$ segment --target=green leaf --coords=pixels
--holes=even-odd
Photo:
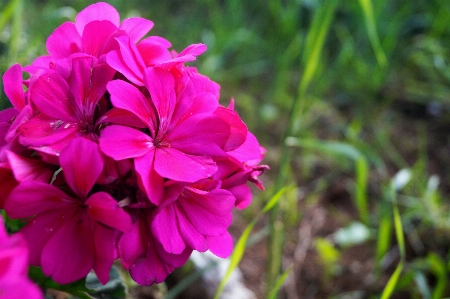
[[[75,282],[68,284],[61,285],[57,283],[50,278],[44,275],[40,267],[31,266],[29,269],[29,275],[30,279],[37,283],[42,289],[53,289],[75,295],[76,296],[82,299],[90,299],[94,298],[90,296],[86,293],[90,290],[86,288],[85,283],[85,279],[81,279]]]
[[[301,139],[293,137],[288,137],[286,140],[287,145],[291,146],[295,146],[308,149],[316,150],[325,154],[338,155],[344,156],[352,160],[356,161],[363,156],[360,151],[353,146],[349,144],[344,142],[334,141],[327,141],[312,139]]]
[[[94,298],[114,299],[117,298],[125,298],[127,290],[124,280],[116,266],[112,266],[110,273],[110,280],[104,285],[102,285],[95,273],[91,272],[87,275],[85,285],[89,289],[88,293]]]

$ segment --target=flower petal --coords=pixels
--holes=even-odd
[[[80,52],[81,48],[81,33],[77,32],[77,30],[74,23],[69,22],[65,22],[56,29],[49,37],[46,42],[46,46],[47,50],[51,57],[55,59],[60,59],[65,58],[74,53]]]
[[[10,164],[15,177],[19,182],[28,181],[38,181],[48,183],[52,177],[54,169],[47,164],[40,160],[36,159],[28,158],[20,156],[8,150],[6,154]]]
[[[207,238],[209,245],[209,250],[215,255],[222,258],[226,258],[231,255],[231,254],[233,250],[233,241],[232,237],[227,230],[223,235],[216,237],[207,237]]]
[[[62,77],[55,73],[46,73],[36,79],[30,88],[30,98],[40,112],[48,116],[66,121],[76,122],[75,113],[75,108],[68,84]]]
[[[82,35],[85,27],[89,22],[96,21],[106,20],[114,24],[118,28],[120,23],[120,18],[119,14],[115,8],[111,5],[107,3],[103,2],[99,2],[94,4],[90,5],[78,13],[75,19],[75,25],[77,30],[80,35]]]
[[[107,83],[107,89],[111,95],[111,101],[113,105],[117,108],[123,109],[129,111],[133,113],[143,121],[149,128],[154,137],[156,129],[154,123],[156,123],[156,116],[154,110],[151,105],[150,101],[134,86],[124,81],[120,80],[115,80]]]
[[[139,183],[141,187],[146,193],[150,201],[156,205],[160,205],[162,201],[164,190],[164,178],[157,173],[154,168],[154,157],[155,151],[153,150],[142,157],[138,157],[134,159],[135,169],[138,175],[139,179]]]
[[[107,127],[101,131],[99,142],[102,152],[116,160],[123,160],[123,159],[139,157],[144,155],[151,151],[153,147],[152,139],[144,133],[135,129],[123,126],[115,125]]]
[[[115,258],[114,251],[115,253],[115,231],[112,229],[101,224],[96,223],[94,226],[95,257],[93,268],[99,280],[102,284],[106,284],[109,280],[109,275],[113,262]]]
[[[31,182],[23,182],[12,191],[5,203],[5,209],[9,217],[16,219],[24,218],[28,218],[40,213],[61,209],[66,209],[71,207],[74,204],[68,200],[69,196],[59,189],[47,183],[30,181]]]
[[[145,241],[147,233],[144,226],[148,225],[147,224],[146,220],[141,216],[133,223],[131,229],[127,232],[123,233],[119,240],[118,247],[119,255],[120,255],[123,266],[127,269],[131,268],[136,262],[145,256],[146,252],[146,245]]]
[[[165,250],[170,253],[176,254],[180,254],[185,250],[186,246],[182,237],[179,230],[178,226],[176,206],[173,204],[171,204],[158,211],[154,217],[151,223],[151,227],[152,233],[156,239],[160,242]]]
[[[15,109],[19,111],[24,108],[26,104],[25,97],[22,86],[22,69],[20,64],[15,64],[6,70],[3,76],[3,81],[4,91],[7,96]]]
[[[151,36],[146,38],[137,44],[137,48],[146,66],[152,66],[159,63],[172,59],[172,55],[168,49],[172,46],[170,42],[163,38],[158,36]]]
[[[83,137],[74,138],[72,142],[63,149],[60,155],[60,162],[66,181],[73,191],[75,191],[81,198],[85,199],[102,172],[104,164],[102,157],[97,144]],[[79,160],[75,160],[75,157],[79,157]]]
[[[67,284],[73,282],[86,276],[92,268],[94,264],[95,251],[93,234],[89,218],[85,218],[81,217],[80,213],[75,213],[70,219],[66,219],[62,227],[55,232],[48,241],[42,251],[41,261],[43,273],[48,276],[53,278],[58,284]]]
[[[131,42],[135,44],[143,37],[153,28],[154,24],[152,21],[143,18],[135,17],[134,18],[130,18],[123,20],[119,28],[120,30],[124,30],[130,38]]]
[[[175,109],[176,103],[175,84],[173,75],[169,72],[159,68],[151,68],[146,69],[144,78],[144,82],[149,91],[154,105],[158,114],[159,120],[159,131],[165,133],[169,126],[171,121],[172,115]]]
[[[183,182],[194,182],[198,180],[212,176],[217,169],[215,162],[210,157],[196,156],[189,155],[172,148],[160,148],[155,151],[155,162],[154,166],[157,173],[163,177]]]
[[[138,50],[134,44],[132,44],[128,36],[124,35],[115,38],[119,46],[119,50],[112,51],[107,54],[106,58],[106,62],[113,68],[124,75],[125,77],[133,83],[139,86],[143,86],[143,78],[145,66],[144,62]]]
[[[115,199],[111,197],[112,196],[105,192],[97,192],[90,196],[88,200],[84,203],[89,207],[88,212],[91,218],[103,224],[122,231],[125,232],[131,229],[132,224],[130,216],[120,207]]]
[[[108,40],[111,36],[111,35],[117,31],[117,26],[112,23],[108,20],[96,20],[88,23],[84,28],[82,36],[82,43],[84,52],[95,57],[100,57],[100,55],[105,54],[105,50],[106,50],[111,46]]]

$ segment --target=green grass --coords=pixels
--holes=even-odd
[[[441,0],[391,1],[354,0],[218,1],[205,0],[189,1],[115,1],[108,1],[118,8],[122,17],[137,15],[153,20],[156,25],[150,34],[163,36],[171,41],[178,52],[191,43],[205,42],[209,50],[194,64],[203,73],[221,84],[221,103],[227,105],[231,96],[235,98],[238,112],[268,152],[266,162],[272,169],[263,175],[267,192],[255,191],[255,198],[251,208],[235,216],[249,225],[238,228],[243,235],[236,244],[233,268],[245,257],[244,250],[256,250],[254,246],[245,248],[255,225],[261,225],[268,235],[265,239],[268,250],[265,277],[260,277],[264,292],[257,286],[250,286],[267,298],[286,298],[282,283],[288,281],[287,276],[305,277],[306,267],[299,273],[291,250],[306,240],[298,240],[298,229],[308,218],[307,212],[322,207],[326,213],[326,226],[311,235],[311,244],[325,240],[328,247],[340,251],[335,263],[345,270],[350,267],[349,253],[356,247],[342,248],[332,239],[332,233],[356,221],[360,221],[372,231],[371,238],[358,246],[369,252],[360,263],[370,262],[375,266],[363,274],[373,277],[370,283],[342,287],[339,271],[330,271],[327,279],[314,278],[309,281],[298,281],[299,298],[306,296],[301,284],[315,285],[317,297],[338,298],[352,291],[360,291],[368,298],[450,298],[450,289],[448,285],[450,250],[450,163],[448,130],[450,123],[450,2]],[[73,19],[77,12],[89,3],[85,1],[60,1],[0,0],[0,70],[1,74],[13,63],[29,64],[36,56],[45,54],[45,38],[62,22]],[[318,255],[317,248],[311,245],[307,258],[314,261],[314,271],[327,272]],[[410,182],[399,189],[392,185],[400,169],[406,169],[410,175]],[[292,185],[278,203],[263,215],[261,211],[272,196]],[[356,213],[339,210],[340,201],[349,203]],[[8,107],[6,96],[0,92],[0,107]],[[187,279],[179,289],[188,287],[195,279]],[[341,190],[336,200],[333,196],[336,189]]]

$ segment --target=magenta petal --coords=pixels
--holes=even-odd
[[[229,126],[222,120],[214,115],[200,114],[186,119],[175,127],[167,134],[166,139],[170,144],[172,148],[175,148],[185,153],[196,155],[205,155],[215,157],[227,156],[222,149],[229,135]]]
[[[179,57],[187,55],[198,56],[205,52],[207,49],[206,45],[200,43],[198,44],[194,44],[190,45],[183,50],[178,56]]]
[[[137,48],[141,55],[146,66],[152,66],[159,63],[172,59],[172,55],[168,49],[172,46],[170,42],[163,38],[158,36],[151,36],[146,38],[137,44]]]
[[[178,212],[178,220],[180,233],[186,245],[198,251],[203,252],[208,250],[208,243],[204,235],[200,234],[196,228],[195,228],[182,212]]]
[[[77,32],[77,30],[74,24],[70,22],[65,22],[56,29],[49,37],[46,42],[46,46],[47,50],[52,57],[58,59],[65,58],[72,54],[81,51],[81,33]]]
[[[235,111],[220,107],[215,112],[220,118],[229,124],[230,128],[230,135],[225,145],[224,150],[228,152],[237,148],[243,144],[246,139],[248,130],[246,125]]]
[[[146,226],[147,224],[146,220],[142,217],[140,217],[132,224],[132,228],[121,236],[118,245],[118,249],[121,259],[123,266],[127,269],[131,268],[138,260],[145,256],[146,252],[146,245],[145,241],[147,233],[143,226]]]
[[[123,35],[116,38],[116,40],[119,45],[119,50],[113,51],[107,54],[106,61],[111,67],[115,69],[121,73],[129,80],[133,83],[142,87],[143,83],[143,77],[145,66],[144,62],[138,50],[135,45],[131,43],[129,37],[125,35]]]
[[[240,209],[241,210],[247,208],[250,204],[252,200],[252,195],[251,190],[248,186],[244,185],[239,185],[234,187],[228,188],[226,189],[228,190],[235,196],[236,200],[235,205],[236,203],[236,208]]]
[[[134,86],[124,81],[120,80],[115,80],[107,83],[107,89],[111,95],[111,101],[113,105],[117,108],[123,109],[129,111],[133,113],[138,117],[149,127],[153,134],[155,133],[155,128],[153,123],[156,122],[156,118],[154,110],[151,105],[150,101],[146,99],[144,95]]]
[[[73,282],[86,276],[92,268],[94,264],[95,251],[94,244],[94,240],[90,221],[85,217],[83,218],[78,212],[70,219],[66,219],[64,224],[49,240],[43,249],[41,258],[42,268],[45,275],[50,276],[58,283],[65,284]]]
[[[85,25],[82,37],[83,51],[86,53],[95,57],[99,57],[101,54],[105,54],[103,48],[109,46],[108,39],[113,33],[117,31],[117,26],[107,20],[95,20]]]
[[[223,235],[216,237],[207,237],[207,238],[209,245],[209,250],[214,254],[219,257],[224,258],[226,258],[231,255],[231,254],[233,250],[233,240],[231,235],[230,235],[227,230]]]
[[[155,165],[154,165],[156,172],[163,177],[183,182],[194,182],[198,180],[212,176],[218,168],[215,163],[210,157],[196,156],[192,156],[179,151],[173,148],[163,148],[155,150]]]
[[[144,155],[151,151],[154,146],[150,137],[144,133],[135,129],[123,126],[113,125],[107,127],[101,131],[99,142],[102,152],[116,160],[121,160],[129,158],[139,157]]]
[[[89,197],[89,199],[84,203],[89,207],[88,211],[91,218],[106,225],[111,227],[125,232],[129,230],[132,224],[130,216],[120,207],[115,199],[111,197],[108,193],[102,192],[97,192]]]
[[[48,116],[66,121],[76,122],[75,113],[75,108],[72,101],[72,96],[69,91],[69,87],[66,81],[62,77],[55,73],[48,73],[42,75],[36,79],[30,88],[30,94],[31,100],[36,106],[40,112]]]
[[[152,21],[143,18],[135,17],[134,18],[130,18],[123,20],[121,24],[119,29],[125,31],[130,38],[131,42],[135,44],[143,37],[153,28],[154,24]]]
[[[20,133],[19,138],[20,142],[24,145],[33,146],[51,145],[64,139],[68,136],[78,131],[78,125],[75,123],[66,122],[56,119],[54,119],[42,114],[39,114],[20,125],[18,129]],[[21,113],[25,111],[25,108]]]
[[[159,130],[165,131],[169,126],[176,104],[175,84],[173,75],[169,72],[162,69],[156,68],[149,68],[145,70],[144,82],[150,93],[150,95],[159,117]]]
[[[154,157],[155,151],[153,150],[144,156],[135,158],[134,165],[135,163],[135,169],[138,175],[141,187],[146,193],[150,201],[156,205],[160,205],[162,201],[164,190],[164,178],[157,173],[154,168]]]
[[[115,233],[113,229],[107,227],[97,223],[94,226],[95,255],[95,257],[93,268],[99,280],[102,284],[106,284],[109,280],[109,273],[115,258]]]
[[[26,239],[28,244],[33,244],[29,247],[30,249],[30,264],[34,266],[41,266],[41,257],[42,251],[47,242],[52,235],[61,228],[70,215],[71,213],[67,213],[67,210],[63,208],[64,209],[57,209],[38,215],[30,220],[20,231],[24,235]]]
[[[69,200],[66,200],[71,198],[62,191],[54,186],[44,183],[31,181],[33,182],[23,182],[13,190],[5,203],[5,209],[9,217],[17,219],[20,218],[27,218],[43,212],[59,209],[69,208],[72,204]]]
[[[82,198],[86,198],[95,183],[102,172],[104,164],[102,156],[96,143],[82,137],[78,137],[63,149],[60,155],[60,163],[63,170],[64,177],[71,188],[74,191]],[[73,158],[79,156],[79,161]]]
[[[40,160],[23,157],[7,150],[7,156],[13,171],[15,177],[19,182],[28,181],[32,181],[49,182],[53,174],[53,168],[47,164]]]
[[[153,244],[149,244],[149,248],[147,254],[145,258],[141,260],[129,270],[131,276],[134,281],[143,286],[149,286],[156,283],[160,283],[164,281],[167,277],[174,269],[174,267],[166,263],[160,259],[157,255],[155,250]]]
[[[156,213],[151,223],[152,234],[158,239],[166,251],[170,253],[176,254],[180,254],[185,250],[186,246],[181,235],[179,231],[177,217],[177,213],[176,208],[174,204],[170,204]]]
[[[7,96],[14,107],[16,109],[19,111],[24,108],[26,104],[25,97],[22,86],[22,69],[20,64],[16,64],[7,69],[3,76],[3,81],[4,91]]]
[[[229,155],[234,158],[241,162],[246,162],[250,160],[261,160],[263,157],[259,144],[256,138],[252,133],[248,132],[245,140],[244,143],[237,148],[233,150],[228,152]]]
[[[194,192],[190,192],[190,196],[184,200],[180,200],[179,204],[182,208],[185,214],[193,225],[201,234],[211,236],[218,236],[224,233],[231,223],[232,219],[231,209],[234,207],[235,199],[229,191],[219,189],[205,194],[197,194]]]
[[[84,103],[88,94],[90,88],[91,82],[91,70],[95,62],[93,57],[88,56],[86,57],[78,57],[71,59],[72,65],[70,77],[68,81],[70,90],[77,105],[79,110],[83,112]]]
[[[87,7],[80,12],[78,14],[75,19],[75,24],[77,31],[81,36],[86,25],[91,22],[105,20],[110,22],[118,28],[120,23],[120,18],[119,14],[115,8],[111,5],[107,3],[103,2],[98,2]]]
[[[151,285],[155,283],[163,282],[166,278],[174,269],[174,267],[180,267],[186,262],[193,250],[187,247],[182,253],[177,255],[166,252],[163,248],[161,244],[150,235],[145,240],[148,245],[146,257],[134,265],[130,270],[131,277],[138,283],[142,285]]]
[[[102,116],[100,118],[97,122],[97,124],[105,123],[106,124],[114,124],[134,127],[141,128],[145,128],[148,126],[140,120],[135,114],[126,110],[118,108],[113,108],[107,112]]]

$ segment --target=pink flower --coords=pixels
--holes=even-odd
[[[28,270],[28,246],[26,241],[20,233],[8,236],[3,226],[3,221],[0,216],[0,299],[19,299],[23,298],[38,299],[43,299],[44,297],[40,289],[27,278]]]
[[[109,278],[109,271],[113,261],[117,256],[115,244],[119,231],[128,231],[131,227],[131,220],[128,214],[119,207],[115,199],[105,192],[96,192],[91,190],[103,170],[103,160],[96,144],[84,138],[75,138],[61,153],[60,160],[66,185],[58,187],[45,183],[34,181],[23,182],[13,190],[6,202],[5,209],[11,218],[29,218],[27,225],[21,230],[31,247],[30,259],[32,265],[41,266],[45,275],[51,277],[57,282],[62,284],[69,283],[86,276],[89,271],[93,268],[102,283],[106,283]],[[80,160],[76,161],[74,156],[78,156]]]
[[[143,94],[135,87],[130,84],[120,80],[116,80],[109,83],[107,88],[111,95],[111,101],[114,106],[134,113],[148,128],[143,132],[134,128],[114,125],[107,127],[101,132],[100,147],[105,154],[116,160],[134,158],[135,170],[139,175],[144,189],[153,203],[159,204],[162,198],[164,178],[185,182],[193,182],[213,175],[217,168],[211,157],[225,155],[222,148],[230,131],[226,123],[213,114],[218,105],[211,93],[201,93],[193,97],[188,94],[176,93],[174,78],[169,72],[158,68],[147,68],[145,82],[150,94],[150,99]]]

